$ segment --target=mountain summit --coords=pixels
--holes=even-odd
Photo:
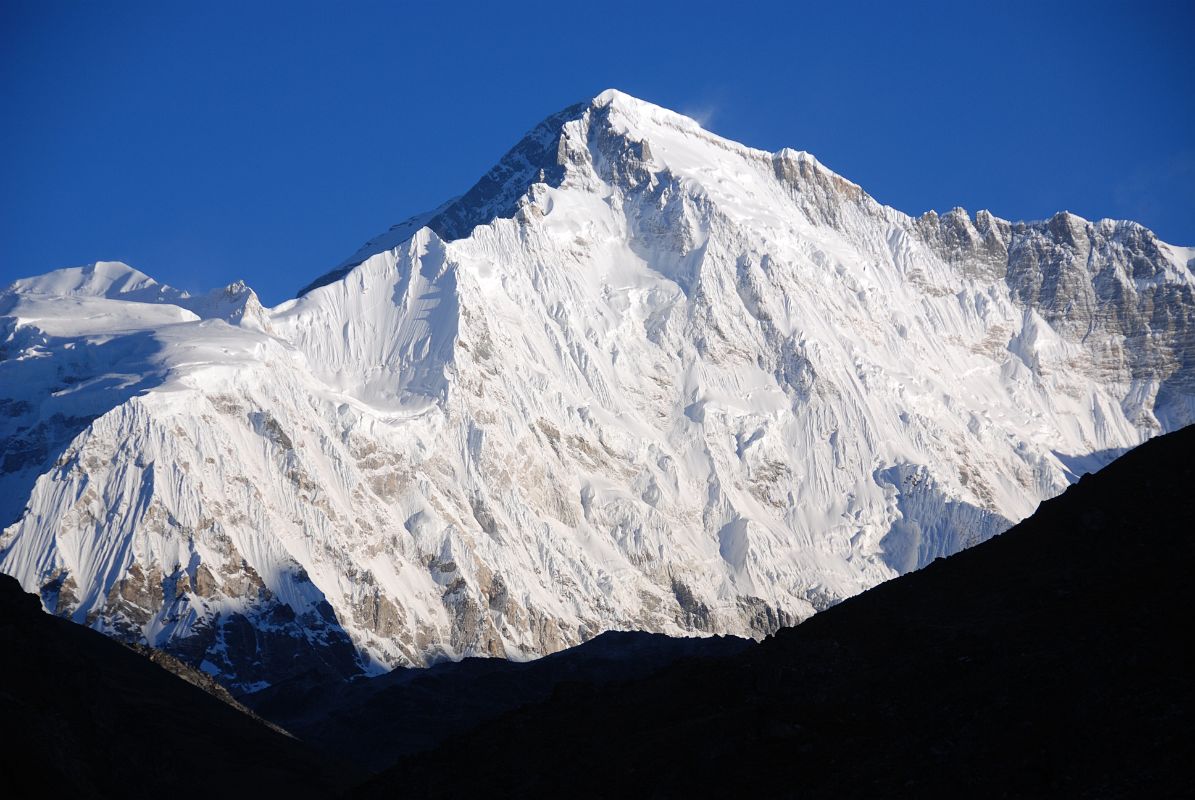
[[[342,675],[476,654],[529,659],[616,629],[761,635],[1004,529],[1083,474],[1150,436],[1195,422],[1195,250],[1168,246],[1135,222],[1087,221],[1066,213],[1029,225],[960,210],[911,218],[878,202],[804,152],[761,152],[712,135],[690,119],[611,90],[541,122],[466,194],[382,234],[287,303],[265,310],[243,284],[193,299],[120,265],[104,265],[104,281],[81,280],[73,269],[13,284],[0,295],[2,483],[0,565],[53,611],[119,637],[163,648],[246,691],[312,665]]]

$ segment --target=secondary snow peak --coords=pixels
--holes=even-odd
[[[99,261],[83,266],[59,269],[39,276],[19,279],[4,289],[3,293],[13,293],[79,296],[132,299],[158,295],[163,290],[170,291],[145,274],[122,262]]]

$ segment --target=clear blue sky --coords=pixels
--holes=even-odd
[[[165,282],[196,291],[243,278],[269,303],[279,302],[391,224],[462,192],[542,117],[611,86],[697,117],[712,131],[757,147],[807,149],[880,200],[912,214],[961,205],[1013,219],[1042,218],[1065,208],[1086,217],[1136,218],[1171,243],[1195,245],[1195,3],[794,3],[450,3],[160,2],[4,2],[0,6],[0,281],[100,259],[124,260]]]

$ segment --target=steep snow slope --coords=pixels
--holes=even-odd
[[[694,121],[612,91],[546,119],[468,193],[375,239],[296,299],[266,311],[243,285],[193,299],[118,264],[66,270],[15,284],[1,295],[6,497],[0,564],[57,613],[167,649],[246,689],[272,681],[313,659],[337,675],[478,653],[526,659],[615,628],[760,634],[997,532],[1121,449],[1194,420],[1192,251],[1165,245],[1136,223],[1082,220],[1067,213],[1030,225],[959,211],[913,219],[877,202],[805,153],[756,151],[706,133]]]

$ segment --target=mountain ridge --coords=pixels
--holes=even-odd
[[[762,636],[886,579],[995,534],[1068,485],[1076,469],[1195,419],[1195,281],[1185,254],[1132,223],[1086,222],[1065,214],[1034,226],[956,212],[913,218],[882,205],[805,153],[759,151],[718,138],[686,118],[615,92],[543,122],[461,199],[372,241],[381,249],[294,299],[265,310],[246,286],[148,302],[34,291],[70,274],[9,287],[0,296],[4,523],[0,567],[40,594],[47,608],[122,638],[163,648],[246,693],[287,677],[297,656],[341,676],[482,654],[525,660],[617,628]]]
[[[561,165],[544,161],[544,136],[550,136],[550,142],[557,141],[564,123],[575,121],[586,111],[609,108],[617,103],[666,115],[674,122],[692,131],[696,130],[718,143],[719,147],[736,148],[749,156],[769,158],[776,162],[778,172],[796,167],[799,172],[822,174],[824,181],[858,200],[865,200],[880,209],[898,214],[911,223],[968,214],[958,205],[941,215],[931,209],[916,217],[878,202],[860,186],[827,167],[811,153],[786,146],[774,152],[752,148],[705,130],[694,120],[611,88],[597,94],[591,100],[578,103],[550,116],[523,136],[482,179],[465,194],[451,199],[433,211],[411,217],[368,242],[331,272],[318,278],[298,291],[299,297],[320,286],[343,277],[346,272],[378,252],[400,245],[426,224],[447,242],[461,237],[464,231],[449,226],[441,219],[445,212],[461,205],[476,205],[494,186],[506,192],[509,201],[525,193],[536,170]],[[1046,226],[1059,217],[1073,217],[1083,223],[1101,227],[1129,225],[1149,230],[1135,221],[1104,218],[1089,220],[1065,210],[1040,220],[1013,220],[1000,218],[984,208],[975,213],[974,222],[994,221],[1011,226],[1030,228]],[[489,222],[494,218],[513,215],[517,208],[500,206],[491,210],[494,216],[482,222]],[[1174,249],[1188,251],[1187,260],[1195,259],[1195,247]],[[525,156],[539,144],[541,151],[530,159]],[[520,160],[531,170],[519,170],[514,167]]]

